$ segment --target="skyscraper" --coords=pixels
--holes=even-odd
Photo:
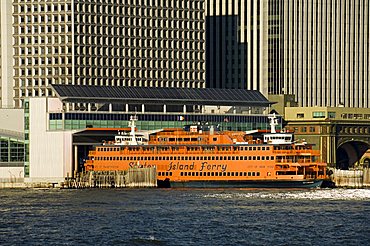
[[[370,41],[369,18],[369,0],[356,0],[352,1],[346,0],[339,1],[329,0],[287,1],[279,1],[281,5],[281,37],[284,41],[281,47],[283,56],[282,67],[282,76],[280,82],[271,85],[269,93],[274,94],[294,94],[300,106],[334,106],[357,107],[370,107],[369,93],[370,89],[370,56],[369,47]]]
[[[12,36],[12,17],[11,15],[12,5],[11,1],[0,1],[0,107],[7,108],[13,107],[13,90],[12,86],[13,78],[13,70],[12,61],[13,57]]]
[[[277,1],[261,0],[253,0],[249,1],[243,0],[236,1],[232,0],[208,0],[206,6],[206,83],[207,87],[216,88],[238,88],[258,90],[267,95],[269,82],[273,83],[279,73],[280,66],[275,65],[280,62],[279,35],[274,34],[279,31],[279,6]]]
[[[83,1],[61,0],[55,1],[5,0],[0,2],[1,10],[1,54],[1,82],[0,93],[2,106],[14,105],[20,107],[24,98],[31,96],[50,96],[49,84],[77,84],[119,86],[239,88],[257,90],[265,94],[293,94],[300,106],[334,106],[369,107],[370,74],[369,49],[370,38],[369,23],[369,0],[344,1],[324,0],[291,1],[285,0],[196,0],[192,1],[138,0],[127,1],[107,0]]]
[[[51,96],[50,84],[71,84],[117,86],[180,87],[201,88],[205,86],[205,29],[203,1],[167,1],[163,0],[131,1],[104,0],[86,1],[58,0],[46,1],[3,0],[1,4],[1,68],[8,68],[1,71],[2,105],[12,104],[20,108],[25,97]]]

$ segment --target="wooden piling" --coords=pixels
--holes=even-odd
[[[129,169],[126,171],[94,171],[82,172],[77,174],[75,178],[66,178],[66,180],[62,186],[64,188],[122,188],[127,187],[131,188],[152,187],[157,187],[157,173],[155,167],[145,168],[141,168],[135,167]]]
[[[363,186],[363,182],[364,170],[346,170],[332,169],[333,173],[331,177],[333,182],[334,182],[336,187],[357,188],[362,188]]]
[[[366,167],[368,168],[364,168],[363,171],[363,186],[366,187],[370,187],[370,168]]]

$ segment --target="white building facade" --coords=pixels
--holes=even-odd
[[[64,181],[65,177],[72,177],[72,135],[73,131],[50,131],[48,125],[49,112],[58,111],[62,111],[62,102],[57,98],[30,98],[28,102],[29,108],[24,110],[29,112],[29,126],[24,128],[26,128],[29,135],[28,150],[25,151],[29,153],[29,155],[26,159],[25,166],[25,183],[54,183],[58,184]]]

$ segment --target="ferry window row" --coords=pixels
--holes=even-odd
[[[217,151],[233,151],[231,150],[238,151],[261,151],[270,150],[270,147],[260,146],[249,147],[235,146],[223,146],[221,147],[203,147],[204,150],[213,150],[217,149]],[[187,147],[187,151],[200,151],[201,149],[201,147]]]
[[[172,176],[172,172],[158,172],[158,176]]]
[[[253,147],[234,147],[233,146],[234,150],[239,150],[244,151],[242,150],[249,151],[259,151],[270,150],[270,147],[255,146]],[[99,147],[98,149],[101,151],[119,151],[120,149],[119,147]],[[220,151],[228,151],[232,150],[232,147],[217,147],[217,150]],[[200,147],[187,147],[187,151],[199,151],[201,150]],[[170,148],[168,147],[157,147],[157,150],[160,151],[170,151]],[[141,149],[139,148],[135,148],[129,147],[129,150],[132,151],[138,151]],[[144,148],[143,150],[145,151],[150,150],[148,151],[152,151],[154,150],[153,148],[147,149]],[[178,149],[178,147],[173,147],[172,151],[177,151]],[[214,148],[212,147],[207,150],[214,150]],[[121,150],[125,149],[122,147],[121,147]]]
[[[261,160],[264,161],[275,160],[274,156],[180,156],[158,156],[140,157],[132,156],[128,157],[124,156],[98,156],[94,158],[97,160],[117,160],[124,161],[128,160],[133,161],[156,161],[169,160],[167,161],[176,160],[190,161],[193,160],[217,160],[215,161],[222,160],[236,161],[243,160],[252,160],[257,161]]]
[[[121,149],[118,147],[101,147],[97,149],[100,151],[118,151]]]
[[[204,176],[242,176],[248,176],[252,177],[256,176],[260,176],[260,172],[180,172],[180,176],[197,176],[195,177]]]

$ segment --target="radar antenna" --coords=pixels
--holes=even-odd
[[[136,114],[135,116],[131,116],[130,118],[129,125],[131,128],[130,134],[131,138],[131,140],[132,144],[136,143],[136,137],[135,133],[136,123],[134,123],[138,120]]]
[[[271,133],[276,133],[276,126],[278,125],[278,121],[276,116],[274,112],[272,115],[268,116],[268,117],[270,120]]]

